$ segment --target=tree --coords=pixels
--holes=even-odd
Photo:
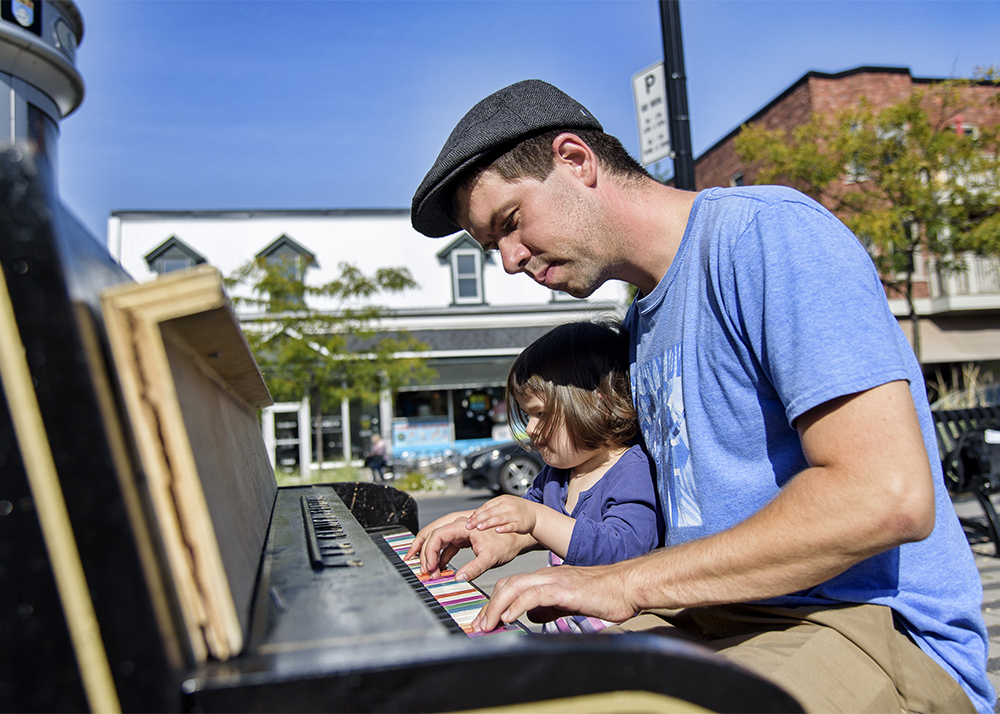
[[[417,286],[406,268],[381,268],[369,277],[350,263],[339,264],[340,276],[323,285],[308,285],[304,280],[305,267],[300,259],[281,261],[259,257],[241,267],[225,280],[235,305],[259,313],[244,319],[247,338],[275,401],[298,401],[306,395],[317,424],[322,424],[321,414],[337,413],[344,398],[377,405],[382,389],[395,390],[408,382],[426,382],[436,374],[419,353],[427,351],[427,345],[404,332],[389,333],[377,331],[378,321],[388,313],[386,309],[370,302],[377,294],[400,292]],[[321,429],[318,425],[316,461],[323,462]],[[238,291],[240,285],[249,288],[249,296]],[[325,309],[315,309],[313,304],[323,305]]]
[[[983,256],[1000,256],[1000,157],[998,153],[998,125],[976,127],[976,132],[963,130],[962,117],[991,104],[1000,108],[1000,74],[993,68],[979,71],[975,80],[947,80],[915,91],[905,100],[878,110],[862,98],[857,106],[832,115],[815,114],[808,122],[789,131],[746,125],[734,144],[741,159],[756,168],[755,183],[785,183],[801,190],[827,206],[844,221],[867,247],[889,295],[905,297],[913,330],[913,349],[920,360],[919,318],[914,306],[915,259],[920,255],[934,262],[942,272],[963,270],[962,253],[970,252]]]

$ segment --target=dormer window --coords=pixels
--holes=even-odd
[[[311,266],[319,267],[314,253],[284,234],[256,254],[255,258],[274,270],[285,285],[272,284],[269,290],[270,309],[277,312],[282,312],[290,308],[300,307],[304,304],[306,270]]]
[[[450,255],[453,275],[453,290],[455,303],[482,303],[482,268],[481,261],[482,251],[462,250],[456,250]]]
[[[483,304],[485,300],[483,281],[484,263],[492,261],[490,254],[484,253],[479,245],[467,233],[463,233],[454,241],[437,254],[439,262],[450,267],[452,280],[453,304],[459,305],[472,304]]]
[[[261,259],[270,265],[276,267],[280,266],[289,272],[286,275],[287,279],[294,281],[303,281],[307,267],[313,266],[318,267],[318,263],[314,254],[288,236],[284,234],[256,254],[256,258]]]
[[[189,268],[206,262],[206,259],[175,236],[171,237],[143,257],[151,271],[160,275]]]

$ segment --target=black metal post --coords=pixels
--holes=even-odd
[[[670,124],[670,136],[674,158],[674,187],[686,190],[696,190],[694,162],[691,147],[690,120],[689,122],[679,4],[679,0],[659,0],[664,52],[664,64],[668,105],[668,116]]]

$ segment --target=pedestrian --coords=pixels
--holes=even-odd
[[[372,470],[372,480],[374,484],[385,480],[386,457],[386,450],[385,443],[380,434],[374,433],[370,437],[371,444],[371,448],[365,459],[364,465]]]

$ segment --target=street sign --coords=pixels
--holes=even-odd
[[[663,62],[659,62],[632,76],[633,95],[635,102],[641,155],[640,162],[645,166],[671,156],[665,78]]]

